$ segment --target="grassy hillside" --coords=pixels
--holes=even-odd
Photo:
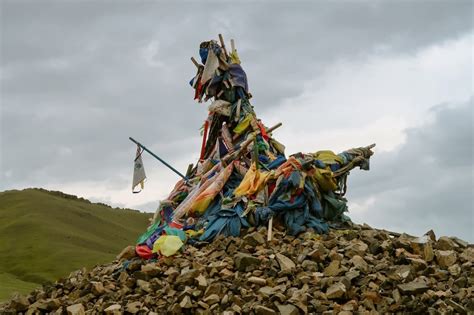
[[[10,191],[0,192],[0,300],[6,299],[13,291],[27,292],[42,283],[68,275],[73,270],[111,261],[123,247],[134,243],[136,239],[146,228],[150,214],[141,213],[133,210],[115,209],[103,204],[95,204],[84,199],[58,192],[52,192],[40,189],[27,189],[22,191]]]

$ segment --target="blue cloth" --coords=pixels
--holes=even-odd
[[[331,164],[330,167],[331,171],[334,172],[338,170],[338,168],[339,170],[341,166],[338,164]]]
[[[314,160],[314,164],[317,168],[321,168],[322,169],[326,168],[326,164],[320,160]]]
[[[315,194],[315,190],[310,181],[305,181],[303,192],[296,196],[292,196],[292,192],[299,186],[301,175],[299,171],[293,171],[289,177],[282,180],[270,198],[268,207],[258,207],[255,212],[255,220],[258,225],[265,224],[269,218],[275,215],[281,217],[290,235],[296,235],[306,229],[307,227],[312,228],[319,233],[328,233],[329,227],[322,217],[323,215],[323,209],[321,204]]]
[[[153,245],[154,243],[162,234],[164,226],[161,226],[157,228],[145,242],[145,243],[149,248],[153,248]]]
[[[166,223],[170,223],[172,220],[174,210],[172,206],[168,205],[167,206],[163,206],[161,213],[163,218]]]
[[[229,65],[229,70],[228,70],[232,78],[232,80],[235,86],[243,87],[244,91],[248,93],[248,82],[246,74],[242,67],[238,64],[233,64]]]
[[[228,209],[219,209],[209,216],[208,224],[204,233],[200,238],[200,241],[210,241],[216,237],[217,235],[222,234],[225,236],[239,236],[241,228],[244,227],[248,228],[249,224],[245,218],[241,216],[243,212],[243,207],[242,203],[238,203],[234,208]]]
[[[208,48],[200,48],[199,51],[200,56],[202,64],[205,64],[207,60],[208,52]]]
[[[267,155],[259,154],[259,161],[264,164],[268,164],[270,161],[269,157],[265,156]]]
[[[267,165],[267,168],[270,169],[275,169],[277,168],[285,162],[287,161],[286,157],[282,155],[278,155],[277,158]]]

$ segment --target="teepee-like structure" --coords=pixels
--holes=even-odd
[[[186,242],[209,242],[218,235],[238,236],[244,227],[269,225],[269,239],[271,235],[272,224],[284,226],[289,234],[295,235],[310,227],[318,233],[326,233],[331,226],[350,221],[344,214],[347,210],[345,195],[347,177],[350,170],[356,167],[367,170],[374,145],[351,149],[338,154],[328,150],[311,153],[298,153],[286,157],[285,146],[273,137],[272,133],[281,123],[269,128],[258,118],[250,101],[251,97],[246,76],[232,39],[230,53],[226,48],[221,35],[219,35],[220,42],[212,40],[201,43],[199,49],[201,63],[191,58],[197,69],[197,73],[190,83],[195,90],[194,98],[200,102],[211,100],[209,115],[204,124],[200,158],[194,167],[190,165],[184,179],[179,181],[166,199],[162,200],[149,228],[138,240],[136,250],[141,257],[150,258],[156,255],[172,255]]]

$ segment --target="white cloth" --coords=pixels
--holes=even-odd
[[[216,70],[218,69],[219,65],[219,60],[212,49],[209,49],[207,59],[203,71],[201,78],[201,84],[204,84],[214,76]]]
[[[137,154],[134,163],[134,169],[132,187],[132,192],[137,193],[141,191],[144,187],[144,182],[146,178],[145,170],[144,167],[140,151],[140,148],[137,148]],[[137,185],[141,185],[141,190],[137,191],[134,190]]]

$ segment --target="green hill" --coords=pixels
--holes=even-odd
[[[54,192],[41,189],[26,189],[22,191],[15,190],[0,192],[0,300],[6,299],[13,291],[27,292],[41,284],[68,275],[71,271],[84,267],[91,267],[97,264],[111,261],[126,246],[134,243],[139,234],[143,232],[146,228],[150,214],[139,212],[135,210],[112,208],[104,204],[92,203],[85,199],[59,192]]]

